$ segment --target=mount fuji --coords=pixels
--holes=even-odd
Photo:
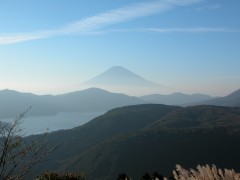
[[[95,77],[83,83],[84,86],[91,87],[95,87],[105,89],[110,91],[115,92],[123,93],[133,95],[142,95],[150,93],[165,92],[168,88],[148,80],[125,68],[121,66],[115,66],[111,68],[102,73]]]

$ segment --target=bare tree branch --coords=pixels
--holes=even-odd
[[[38,163],[44,158],[51,152],[55,149],[47,145],[40,141],[28,142],[24,139],[23,135],[22,130],[20,126],[23,121],[23,119],[26,114],[31,108],[31,107],[22,113],[11,123],[4,123],[0,122],[0,180],[22,180],[26,174],[30,171],[33,166]]]

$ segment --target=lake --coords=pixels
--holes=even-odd
[[[78,112],[62,112],[55,115],[43,116],[28,116],[24,117],[23,122],[20,127],[23,129],[25,135],[38,134],[40,134],[48,132],[55,131],[63,129],[70,129],[84,124],[98,116],[103,114],[106,112],[86,112],[82,113]],[[14,118],[2,118],[4,119],[0,119],[0,121],[5,122],[13,122]]]

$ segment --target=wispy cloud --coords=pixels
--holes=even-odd
[[[186,27],[188,28],[149,28],[141,29],[139,30],[146,31],[154,32],[165,33],[177,33],[175,32],[184,33],[198,33],[215,32],[238,32],[238,30],[231,29],[225,28],[220,28],[204,27],[190,27],[192,28]]]
[[[86,33],[93,33],[101,30],[110,25],[130,21],[139,18],[155,14],[164,12],[168,10],[177,6],[185,6],[189,5],[203,1],[204,0],[156,0],[152,0],[145,3],[135,3],[125,7],[108,11],[94,16],[88,17],[84,19],[69,24],[61,28],[53,30],[41,31],[35,33],[13,34],[0,34],[0,44],[9,44],[16,43],[44,38],[66,34],[79,33],[85,34]],[[177,31],[181,31],[176,29],[171,32]]]
[[[135,19],[159,13],[164,12],[176,6],[184,6],[203,1],[203,0],[157,0],[153,1],[148,1],[147,3],[143,3],[133,4],[126,7],[113,10],[84,19],[77,22],[75,22],[62,29],[58,30],[61,33],[84,32],[87,32],[97,30],[109,25],[114,24],[125,22]]]
[[[197,11],[202,12],[208,10],[214,10],[218,9],[222,7],[220,4],[216,3],[214,4],[208,5],[196,8]]]
[[[20,42],[33,40],[45,38],[47,37],[47,36],[43,34],[45,33],[36,33],[35,35],[33,34],[19,34],[13,35],[15,34],[0,35],[0,44],[11,44],[18,43]]]

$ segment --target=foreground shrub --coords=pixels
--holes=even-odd
[[[53,172],[45,172],[40,176],[42,177],[38,177],[34,180],[85,180],[87,179],[85,174],[83,173],[71,173],[61,174]]]
[[[206,166],[202,166],[198,165],[196,170],[192,169],[187,170],[182,167],[183,166],[177,165],[176,166],[176,170],[173,170],[173,175],[169,178],[167,178],[163,176],[157,172],[155,172],[152,174],[146,173],[139,179],[144,180],[240,180],[240,173],[238,173],[231,169],[231,170],[227,169],[221,170],[223,169],[218,168],[214,165],[210,166],[207,164]],[[41,175],[41,177],[38,177],[34,180],[87,180],[87,177],[85,173],[71,173],[61,174],[53,172],[46,172]],[[123,173],[118,175],[117,180],[131,180],[131,179],[127,174]]]
[[[119,174],[117,178],[117,180],[130,180],[130,178],[124,173],[120,174]]]
[[[233,170],[226,169],[222,170],[223,169],[218,168],[214,165],[211,166],[211,167],[207,164],[206,166],[202,166],[198,165],[196,170],[192,169],[188,170],[185,169],[179,165],[176,165],[176,170],[173,170],[173,175],[169,178],[167,178],[161,175],[157,172],[154,172],[152,175],[148,173],[145,173],[141,178],[141,180],[240,180],[240,173],[237,173]],[[125,174],[120,174],[117,180],[132,180]]]

